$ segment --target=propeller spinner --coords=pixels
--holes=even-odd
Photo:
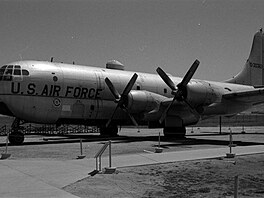
[[[162,115],[159,121],[161,123],[164,121],[167,115],[168,111],[171,107],[175,100],[180,101],[184,101],[190,109],[192,113],[196,116],[200,116],[196,109],[192,107],[190,103],[186,100],[187,96],[187,85],[193,76],[198,67],[200,63],[199,60],[195,60],[191,67],[190,68],[187,72],[182,81],[176,86],[175,85],[168,75],[159,67],[156,70],[159,75],[163,80],[171,89],[174,96],[173,100],[171,102],[165,110]]]
[[[128,95],[132,89],[132,88],[135,83],[137,79],[138,75],[135,73],[130,80],[123,91],[124,92],[120,95],[119,93],[114,86],[111,81],[107,78],[105,78],[105,81],[111,92],[115,98],[115,103],[116,101],[117,105],[115,109],[110,118],[106,124],[106,127],[108,127],[112,120],[118,108],[120,108],[127,113],[131,120],[135,126],[139,126],[138,125],[136,121],[132,115],[129,112],[125,104],[126,98],[127,100]]]

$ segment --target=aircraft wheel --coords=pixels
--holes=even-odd
[[[114,137],[118,136],[118,127],[116,126],[110,126],[106,128],[105,126],[101,127],[100,128],[100,134],[101,136]]]
[[[184,127],[165,127],[163,130],[164,136],[170,138],[174,138],[181,139],[185,138],[186,132],[186,128]]]
[[[24,140],[24,134],[21,132],[13,132],[9,134],[9,141],[11,145],[19,145],[23,144]]]

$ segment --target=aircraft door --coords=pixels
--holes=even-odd
[[[85,105],[79,100],[78,100],[73,104],[72,109],[73,107],[72,112],[72,117],[78,117],[76,118],[81,117],[81,119],[84,115],[84,113]]]

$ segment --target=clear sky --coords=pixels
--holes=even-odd
[[[195,78],[221,81],[229,78],[239,72],[248,57],[254,33],[264,26],[264,0],[258,0],[159,0],[70,0],[53,0],[25,1],[0,0],[0,65],[19,60],[48,60],[53,56],[55,61],[70,63],[74,60],[76,64],[91,65],[104,67],[107,60],[116,59],[123,63],[127,70],[154,73],[158,65],[173,76],[183,76],[194,60],[199,59],[201,63],[194,77]]]

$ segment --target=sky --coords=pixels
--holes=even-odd
[[[19,60],[49,60],[53,56],[55,61],[69,63],[73,61],[77,64],[104,67],[107,61],[115,59],[124,64],[126,70],[142,72],[155,73],[158,66],[174,76],[184,76],[191,64],[198,58],[201,63],[193,78],[207,80],[222,81],[230,78],[240,71],[248,57],[251,47],[253,36],[264,24],[264,0],[125,0],[59,0],[55,1],[43,0],[0,0],[0,64],[2,65]]]

